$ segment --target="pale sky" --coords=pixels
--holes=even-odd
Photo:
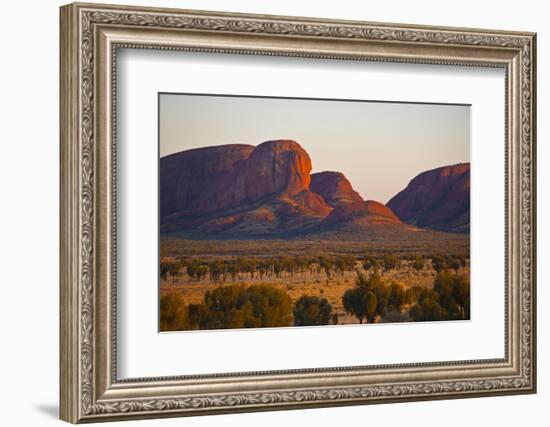
[[[365,200],[375,200],[385,203],[406,186],[418,173],[442,166],[470,161],[470,105],[392,103],[365,101],[316,100],[176,94],[159,94],[159,120],[160,156],[195,148],[237,143],[256,145],[268,140],[289,139],[297,141],[309,154],[313,167],[312,173],[324,171],[341,171]]]

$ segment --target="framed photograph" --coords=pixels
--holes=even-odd
[[[73,4],[61,7],[61,216],[60,351],[61,419],[74,423],[85,422],[528,393],[536,392],[536,254],[535,109],[536,35],[529,33],[88,4]]]

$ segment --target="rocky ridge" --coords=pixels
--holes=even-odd
[[[405,224],[391,208],[375,201],[366,201],[355,191],[347,178],[340,172],[329,171],[311,174],[312,163],[308,154],[296,141],[285,139],[267,141],[255,147],[251,145],[235,144],[195,149],[173,154],[160,158],[160,221],[161,233],[194,238],[222,239],[229,238],[282,238],[326,236],[330,238],[365,238],[389,232],[396,234],[423,231],[414,225]]]
[[[470,163],[462,163],[438,168],[421,173],[411,180],[408,185],[388,202],[387,206],[392,209],[401,220],[409,224],[420,227],[450,232],[468,233],[470,228]]]

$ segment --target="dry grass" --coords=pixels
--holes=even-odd
[[[251,278],[249,274],[233,281],[229,278],[222,282],[212,282],[208,279],[200,281],[189,280],[187,274],[161,281],[160,290],[161,296],[171,292],[176,292],[182,295],[187,303],[197,304],[202,302],[205,291],[212,290],[221,285],[228,286],[235,284],[267,284],[286,291],[294,302],[303,295],[318,296],[322,298],[326,298],[333,308],[333,312],[339,315],[339,324],[359,323],[354,317],[345,314],[342,303],[342,297],[345,291],[355,286],[356,272],[348,271],[341,275],[332,274],[330,278],[322,270],[320,273],[308,273],[284,274],[280,278],[272,277],[261,279],[257,277]],[[382,278],[387,281],[395,281],[405,287],[419,286],[432,288],[436,273],[427,261],[425,270],[417,271],[412,268],[410,261],[401,261],[398,269],[382,273]],[[362,265],[358,262],[355,267],[362,271]],[[469,275],[469,268],[465,268],[462,272]]]
[[[425,255],[442,254],[440,255],[465,254],[469,259],[470,237],[466,234],[440,233],[438,239],[423,239],[420,235],[418,238],[395,242],[342,241],[330,240],[279,240],[275,239],[267,240],[191,240],[172,237],[160,237],[160,251],[161,257],[228,256],[236,256],[321,255],[350,254],[358,256],[379,256],[385,254],[393,254],[398,256],[416,254]]]

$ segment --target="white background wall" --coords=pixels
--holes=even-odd
[[[59,0],[6,2],[2,5],[0,85],[0,198],[2,205],[0,212],[0,319],[2,348],[0,352],[0,421],[2,425],[42,426],[60,424],[57,418],[58,386],[58,76],[58,12]],[[202,426],[227,425],[252,426],[308,425],[327,426],[360,424],[421,426],[528,425],[545,425],[550,403],[548,365],[550,346],[548,334],[550,295],[546,287],[550,272],[546,258],[550,257],[550,245],[548,239],[550,209],[548,188],[550,153],[545,143],[549,131],[543,118],[550,115],[550,102],[546,77],[550,74],[550,32],[545,2],[530,1],[479,1],[463,0],[459,2],[389,0],[384,2],[279,0],[268,1],[222,0],[143,1],[133,0],[134,4],[187,8],[393,22],[536,31],[538,35],[538,155],[539,159],[538,242],[539,257],[538,288],[539,316],[538,322],[539,390],[538,395],[499,397],[415,403],[259,413],[152,421],[129,422],[123,425],[173,425]]]

